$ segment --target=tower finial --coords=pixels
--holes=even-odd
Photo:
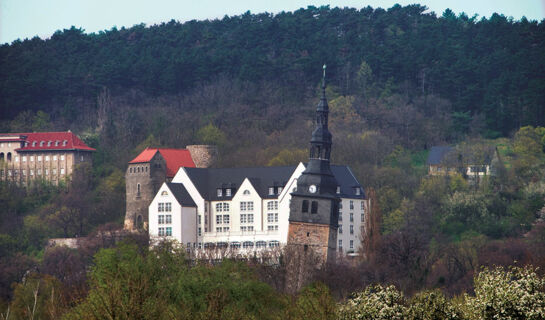
[[[323,75],[322,84],[322,88],[325,89],[325,85],[326,69],[326,64],[324,64],[323,67]]]

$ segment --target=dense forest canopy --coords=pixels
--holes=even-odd
[[[543,22],[529,21],[524,18],[518,22],[495,13],[488,19],[458,15],[447,9],[441,16],[426,12],[427,7],[419,5],[395,6],[387,10],[368,7],[359,10],[351,8],[310,7],[292,12],[251,14],[247,13],[221,19],[180,23],[175,21],[147,27],[142,25],[89,34],[75,27],[56,32],[48,41],[35,38],[3,45],[0,50],[0,116],[13,118],[20,110],[39,110],[54,104],[63,104],[80,97],[95,98],[103,87],[118,90],[138,89],[152,96],[183,93],[201,83],[206,83],[222,75],[234,81],[271,81],[291,89],[288,95],[295,95],[316,84],[320,75],[317,69],[327,62],[330,83],[340,88],[342,95],[360,93],[364,86],[378,85],[394,87],[411,98],[420,95],[434,94],[450,101],[454,115],[466,119],[481,114],[485,120],[484,133],[491,137],[505,135],[524,125],[545,125],[545,117],[545,35]],[[373,70],[368,79],[358,74],[363,61]]]

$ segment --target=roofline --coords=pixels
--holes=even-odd
[[[96,150],[96,149],[88,147],[90,149],[69,148],[71,149],[23,149],[21,148],[15,149],[15,151],[20,152],[34,152],[53,151],[78,151],[95,152]]]
[[[174,182],[170,182],[164,181],[166,182],[163,182],[169,190],[173,196],[180,205],[182,207],[189,207],[196,208],[198,207],[194,200],[192,198],[194,205],[187,205],[179,202],[174,193],[170,187],[169,184]],[[181,184],[184,188],[189,196],[189,197],[193,198],[191,196],[183,184],[184,183],[174,183],[177,184]],[[156,193],[159,194],[159,192]]]

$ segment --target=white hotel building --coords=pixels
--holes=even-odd
[[[243,253],[253,252],[285,245],[288,238],[288,231],[291,193],[297,185],[297,179],[305,169],[305,165],[301,163],[297,166],[246,168],[191,168],[181,167],[171,182],[165,182],[159,189],[149,207],[149,233],[152,243],[164,239],[176,240],[190,250],[197,250],[205,248],[224,248]],[[369,205],[360,184],[347,166],[338,166],[332,165],[331,168],[337,182],[337,194],[341,200],[337,244],[337,251],[350,255],[357,255],[360,248],[364,224]]]

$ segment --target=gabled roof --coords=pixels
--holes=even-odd
[[[147,148],[138,155],[138,156],[129,162],[129,164],[150,162],[157,152],[159,152],[166,162],[167,171],[166,173],[167,177],[172,178],[176,173],[180,167],[189,167],[194,168],[195,164],[188,149],[183,149],[156,148]]]
[[[436,165],[441,164],[441,163],[446,155],[454,150],[454,148],[449,146],[432,146],[430,150],[430,152],[428,156],[427,163],[429,165]]]
[[[67,150],[92,151],[96,151],[95,149],[89,147],[73,133],[69,131],[65,132],[46,132],[30,133],[8,134],[2,136],[11,136],[18,135],[20,140],[9,140],[12,141],[24,141],[26,146],[15,150],[19,152],[30,151],[44,151]]]
[[[166,184],[176,199],[182,206],[187,207],[196,207],[196,205],[192,198],[187,191],[183,185],[184,184],[178,183],[171,183],[167,182]]]
[[[297,166],[284,166],[282,167],[265,167],[243,168],[184,168],[187,174],[203,198],[210,201],[227,200],[231,200],[234,195],[242,183],[247,177],[262,199],[277,198],[279,195],[269,195],[268,191],[269,187],[284,187],[295,170]],[[339,196],[347,198],[364,198],[364,194],[363,189],[358,196],[354,191],[354,187],[362,187],[347,166],[342,166],[332,165],[331,169],[341,187],[341,193]],[[235,189],[229,197],[226,196],[218,197],[216,190],[219,188],[231,188]]]

